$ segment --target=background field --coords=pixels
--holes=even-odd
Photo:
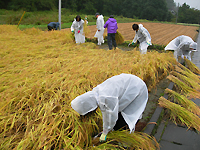
[[[196,30],[200,27],[194,26],[179,25],[173,24],[158,23],[142,22],[134,22],[130,23],[118,23],[118,31],[123,35],[125,40],[133,40],[135,33],[132,29],[132,24],[135,23],[141,23],[150,33],[152,39],[152,43],[155,44],[163,45],[167,45],[171,40],[180,35],[185,35],[189,36],[194,40],[196,40],[196,37],[198,32]],[[97,30],[96,27],[96,25],[92,26],[89,26],[90,31],[91,31],[88,37],[92,38],[95,34]],[[107,31],[108,30],[105,30],[104,35],[106,35]]]

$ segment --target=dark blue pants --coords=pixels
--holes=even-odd
[[[117,46],[115,38],[115,33],[108,33],[107,40],[109,48],[110,51],[112,48],[112,46],[113,44],[115,49]]]
[[[117,130],[121,129],[125,130],[129,129],[128,126],[123,117],[121,114],[121,112],[119,112],[118,115],[118,120],[117,120],[115,125],[113,129],[116,131]]]

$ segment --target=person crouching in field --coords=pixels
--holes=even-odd
[[[81,115],[85,115],[93,111],[98,107],[99,107],[102,113],[103,121],[103,129],[102,133],[100,137],[100,141],[106,141],[106,137],[109,131],[113,130],[118,130],[124,127],[130,128],[130,133],[134,132],[137,121],[142,118],[142,114],[145,109],[148,99],[148,90],[146,85],[144,81],[135,75],[122,73],[122,74],[114,76],[108,79],[102,83],[98,85],[91,91],[89,91],[75,98],[71,103],[72,108]]]
[[[48,31],[57,30],[58,29],[60,24],[58,23],[60,22],[51,22],[46,26],[48,27]]]
[[[133,45],[137,42],[135,41],[139,41],[140,45],[139,43],[139,49],[141,54],[145,54],[147,53],[147,49],[149,45],[153,45],[151,43],[151,38],[150,34],[146,28],[144,28],[142,24],[134,24],[133,23],[132,28],[135,32],[136,33],[134,38],[131,44]]]
[[[79,15],[77,15],[73,22],[71,26],[71,30],[73,34],[74,32],[75,38],[76,43],[85,43],[85,35],[83,35],[84,23],[84,19],[83,21]]]
[[[115,20],[113,15],[110,15],[110,17],[106,22],[104,26],[104,28],[107,28],[107,40],[109,48],[109,50],[112,50],[112,45],[114,45],[114,49],[118,48],[117,47],[116,41],[115,39],[115,35],[117,32],[118,27],[117,25],[117,21]]]
[[[165,48],[165,50],[174,50],[174,56],[176,60],[180,63],[183,63],[184,61],[184,56],[187,57],[185,58],[191,61],[191,53],[192,51],[196,51],[197,47],[197,43],[193,41],[191,37],[183,35],[182,35],[180,36],[179,36],[172,40]]]
[[[100,44],[104,43],[104,36],[103,38],[104,30],[104,20],[103,15],[101,15],[98,13],[96,13],[95,16],[97,18],[96,22],[97,30],[95,35],[93,36],[97,38],[98,42],[97,46],[98,45],[102,45]]]

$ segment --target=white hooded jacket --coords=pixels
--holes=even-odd
[[[111,130],[112,130],[115,125],[118,118],[118,114],[120,111],[124,119],[129,126],[130,132],[134,132],[135,125],[138,119],[141,119],[142,114],[145,109],[148,99],[148,91],[146,85],[143,80],[138,77],[134,75],[128,74],[124,74],[117,75],[110,78],[100,84],[91,91],[77,97],[71,103],[72,108],[80,114],[83,115],[87,114],[89,112],[95,110],[99,106],[103,116],[103,133],[106,134]]]
[[[104,40],[103,36],[104,32],[104,17],[101,15],[99,15],[96,22],[97,28],[96,34],[93,36],[96,37],[98,38],[98,44],[104,43]],[[98,31],[99,30],[101,31]]]
[[[84,37],[83,32],[84,20],[81,19],[80,21],[76,21],[76,20],[75,18],[71,26],[71,31],[74,31],[75,35],[75,39],[76,43],[85,43],[85,35]],[[80,33],[77,32],[80,30]]]
[[[135,36],[132,42],[134,42],[134,44],[137,40],[141,43],[145,41],[146,42],[152,43],[151,42],[151,38],[150,34],[146,28],[144,28],[142,24],[137,25],[139,26],[139,30],[137,31],[136,32]]]
[[[135,31],[136,33],[134,38],[132,42],[134,43],[138,40],[140,42],[139,49],[141,54],[145,54],[147,53],[147,49],[149,45],[153,45],[151,43],[151,38],[150,34],[146,28],[144,28],[142,24],[137,25],[139,26],[139,27],[138,31]]]
[[[101,15],[99,15],[96,22],[97,28],[99,30],[104,30],[104,17]]]
[[[178,57],[181,56],[183,57],[184,55],[187,59],[191,60],[191,52],[196,50],[197,46],[197,43],[192,40],[193,39],[188,36],[182,35],[180,36],[179,36],[172,40],[165,48],[165,50],[174,50],[174,56],[178,61]],[[191,48],[194,50],[189,49]]]

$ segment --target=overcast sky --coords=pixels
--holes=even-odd
[[[181,5],[185,3],[190,6],[190,8],[195,8],[199,10],[200,10],[200,0],[174,0],[174,2],[178,5],[179,2],[179,6],[183,6]]]

